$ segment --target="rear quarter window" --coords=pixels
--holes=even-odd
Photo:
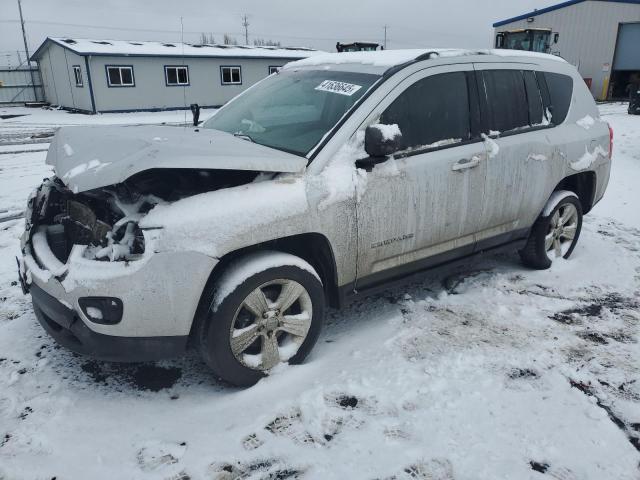
[[[550,102],[549,109],[552,115],[551,122],[556,125],[560,124],[565,121],[570,107],[573,91],[573,79],[569,76],[561,74],[545,72],[544,75],[549,94],[549,100]]]

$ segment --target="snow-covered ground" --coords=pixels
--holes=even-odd
[[[0,222],[0,479],[232,479],[478,479],[626,480],[640,477],[640,213],[640,117],[627,116],[624,105],[601,105],[602,116],[613,125],[616,137],[612,177],[605,198],[585,220],[582,236],[570,262],[556,262],[549,271],[535,272],[523,268],[515,255],[495,255],[427,278],[422,282],[360,301],[341,311],[330,311],[322,337],[308,361],[300,367],[282,367],[252,388],[240,391],[215,382],[196,356],[154,364],[119,366],[96,362],[59,349],[35,321],[28,297],[23,297],[17,284],[15,259],[22,220]],[[0,217],[20,210],[30,189],[49,173],[44,152],[0,154]],[[93,122],[93,117],[52,112],[64,119],[47,120],[41,112],[32,119],[0,120],[0,135],[51,129],[51,123]],[[141,123],[153,113],[118,117],[117,123]]]

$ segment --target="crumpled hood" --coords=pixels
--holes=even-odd
[[[306,166],[308,159],[259,145],[224,132],[204,128],[160,126],[92,126],[88,127],[64,127],[58,130],[49,148],[46,163],[53,166],[58,177],[75,193],[120,183],[137,173],[156,168],[215,169],[281,173],[300,173]]]

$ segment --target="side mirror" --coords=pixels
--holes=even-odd
[[[385,157],[394,153],[402,149],[403,142],[402,139],[402,134],[397,124],[392,125],[376,124],[366,128],[365,133],[365,151],[370,157],[377,158]]]
[[[397,124],[390,125],[382,124],[376,124],[366,128],[365,133],[365,150],[369,157],[362,159],[356,161],[356,167],[371,171],[374,165],[386,161],[388,156],[403,149],[404,144],[402,134]]]
[[[559,40],[559,33],[554,33],[554,39],[553,37],[554,44],[557,44]]]

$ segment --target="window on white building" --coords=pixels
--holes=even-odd
[[[165,66],[165,78],[167,86],[185,86],[189,85],[189,74],[187,66]]]
[[[235,85],[242,84],[241,67],[239,66],[220,66],[221,74],[221,83],[224,85]]]
[[[106,66],[108,85],[111,87],[131,87],[135,86],[133,71],[133,66]]]
[[[75,80],[75,84],[78,88],[83,86],[83,82],[81,68],[78,64],[73,66],[73,71]]]

